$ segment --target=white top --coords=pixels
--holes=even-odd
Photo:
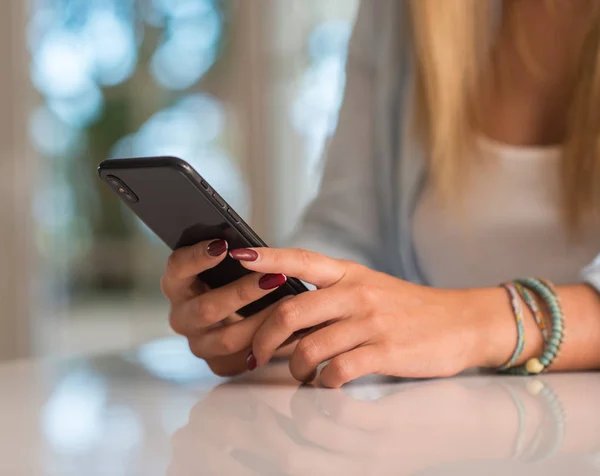
[[[273,364],[229,381],[212,375],[204,362],[192,356],[185,339],[177,337],[155,341],[128,352],[64,360],[28,361],[0,364],[0,476],[177,476],[198,475],[221,476],[283,475],[348,476],[433,475],[456,476],[485,475],[546,476],[599,474],[600,466],[600,404],[600,373],[544,375],[530,380],[499,376],[471,375],[448,379],[413,381],[370,376],[336,391],[299,385],[290,375],[287,363]]]
[[[439,287],[471,287],[493,285],[518,277],[544,276],[558,284],[576,283],[581,268],[594,259],[598,251],[599,226],[587,222],[580,238],[573,240],[564,228],[560,215],[560,183],[559,178],[561,151],[559,147],[514,147],[481,138],[478,142],[477,164],[466,185],[464,207],[461,211],[445,208],[436,197],[430,187],[426,187],[413,215],[413,234],[415,251],[423,274],[431,285]]]
[[[424,203],[424,223],[418,232],[413,231],[414,206],[420,197],[421,179],[426,173],[425,153],[412,145],[411,137],[400,133],[413,120],[405,93],[413,80],[411,42],[406,40],[404,28],[409,2],[394,0],[362,1],[348,52],[345,95],[335,136],[328,144],[319,194],[307,210],[297,231],[288,245],[312,250],[334,257],[353,261],[418,284],[430,284],[415,258],[413,237],[417,236],[422,265],[435,283],[450,285],[471,285],[495,284],[499,278],[508,279],[528,271],[563,283],[569,276],[572,284],[587,282],[600,291],[600,258],[594,262],[594,255],[600,253],[600,233],[596,237],[597,247],[590,253],[589,237],[582,246],[567,246],[564,235],[546,236],[559,230],[557,216],[547,196],[555,203],[556,179],[546,185],[538,183],[552,173],[535,163],[547,161],[537,156],[540,151],[504,149],[509,157],[499,158],[492,174],[480,173],[485,185],[472,186],[470,192],[480,202],[467,215],[471,220],[472,233],[468,233],[435,206]],[[517,200],[509,195],[518,188],[518,193],[537,197],[538,208],[529,200]],[[504,174],[526,185],[519,188],[510,180],[503,180]],[[517,210],[498,211],[517,202]],[[510,258],[514,268],[502,261],[515,252]],[[465,248],[468,241],[477,243],[475,248]],[[445,256],[442,250],[448,250],[453,256]],[[548,241],[539,247],[541,237]]]

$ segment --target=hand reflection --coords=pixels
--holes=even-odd
[[[600,387],[600,377],[575,375],[553,376],[537,380],[485,377],[415,382],[367,384],[363,381],[342,390],[330,390],[294,385],[283,366],[273,366],[255,377],[230,382],[218,387],[194,407],[188,424],[173,437],[173,456],[169,475],[205,474],[250,475],[412,474],[416,471],[473,460],[506,464],[514,459],[513,466],[566,453],[581,453],[597,449],[600,442],[600,428],[587,417],[583,407],[596,404],[597,391],[582,391],[581,385]],[[547,465],[538,463],[531,475]],[[565,428],[566,414],[570,426]]]

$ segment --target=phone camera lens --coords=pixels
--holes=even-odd
[[[110,175],[106,177],[107,181],[113,188],[116,191],[122,196],[124,196],[130,203],[135,203],[139,201],[137,196],[131,191],[129,189],[121,180],[114,176]]]

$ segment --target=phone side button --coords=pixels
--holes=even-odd
[[[240,217],[230,208],[228,208],[227,211],[228,213],[233,219],[236,223],[240,223]]]
[[[208,184],[208,183],[203,180],[201,180],[201,185],[205,190],[209,190],[210,188]]]
[[[225,207],[225,203],[223,199],[215,192],[214,191],[212,195],[215,200],[221,207]]]

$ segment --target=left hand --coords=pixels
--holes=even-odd
[[[296,331],[319,325],[326,325],[302,338],[298,343],[290,359],[290,369],[293,376],[300,381],[308,381],[314,378],[318,364],[331,360],[321,371],[320,380],[326,387],[336,387],[369,373],[416,378],[452,376],[469,367],[485,365],[485,337],[491,333],[486,324],[488,319],[479,308],[466,305],[469,301],[468,291],[441,290],[415,285],[351,262],[333,259],[316,253],[295,249],[256,248],[251,250],[235,250],[230,254],[250,270],[262,273],[282,273],[316,285],[318,289],[278,303],[255,333],[252,344],[253,354],[259,367],[267,364],[279,346]],[[502,289],[498,288],[488,291],[503,302],[507,301]]]

